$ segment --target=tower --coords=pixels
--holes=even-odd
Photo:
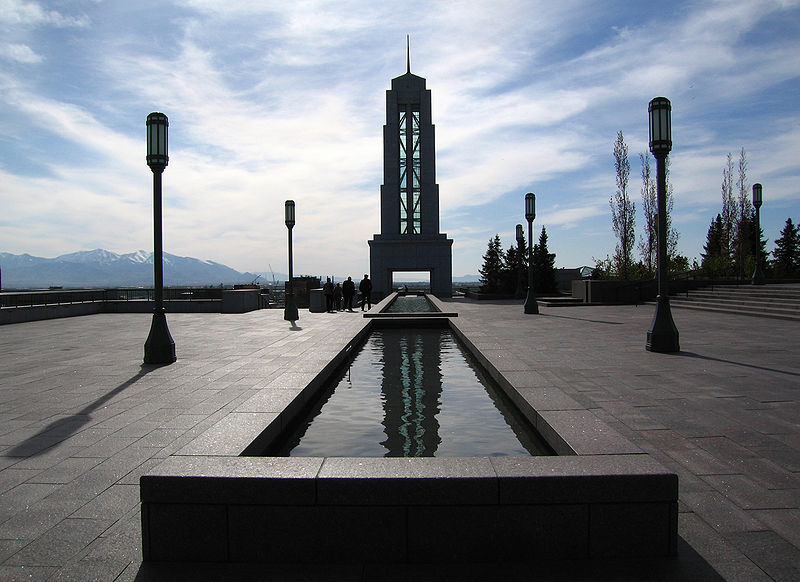
[[[435,175],[435,138],[431,115],[431,91],[426,88],[426,79],[410,73],[410,60],[405,74],[391,80],[391,89],[386,91],[386,123],[383,128],[384,180],[381,189],[381,232],[368,241],[370,248],[370,270],[376,295],[384,295],[391,290],[393,273],[400,271],[429,271],[431,292],[438,296],[450,296],[452,292],[452,240],[439,231],[439,193]]]

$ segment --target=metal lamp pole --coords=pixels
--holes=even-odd
[[[672,317],[669,300],[667,242],[666,181],[665,161],[672,147],[671,134],[671,102],[662,96],[652,99],[649,105],[649,144],[650,150],[657,160],[657,200],[658,220],[657,243],[657,269],[658,291],[656,310],[651,328],[647,334],[646,350],[656,352],[679,352],[679,334]]]
[[[518,248],[517,288],[515,296],[518,298],[522,298],[525,292],[523,279],[524,269],[524,232],[522,224],[516,224],[516,237]]]
[[[295,300],[293,288],[293,263],[292,240],[292,230],[295,224],[295,204],[293,200],[287,200],[285,203],[285,221],[288,231],[288,263],[289,273],[288,288],[286,291],[285,302],[284,319],[293,322],[299,319],[298,311]]]
[[[755,260],[755,268],[752,277],[752,285],[764,285],[765,281],[763,272],[761,268],[760,251],[760,236],[761,232],[760,225],[760,208],[762,205],[762,186],[759,182],[752,186],[753,198],[753,204],[756,210],[755,231],[755,248],[754,252]]]
[[[144,364],[169,364],[176,361],[175,345],[168,328],[163,305],[163,264],[162,241],[162,174],[168,163],[168,117],[162,113],[154,112],[147,116],[147,163],[153,174],[154,210],[154,297],[155,303],[150,332],[144,346]]]
[[[525,216],[528,223],[528,287],[527,296],[524,305],[524,314],[538,314],[539,312],[537,300],[535,296],[534,287],[533,260],[532,225],[535,218],[535,194],[531,193],[527,193],[525,197]]]

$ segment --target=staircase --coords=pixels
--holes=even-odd
[[[670,305],[674,307],[724,313],[800,321],[800,284],[777,284],[757,286],[743,284],[738,286],[734,285],[708,287],[670,296]]]

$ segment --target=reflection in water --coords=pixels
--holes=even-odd
[[[308,420],[276,450],[270,450],[266,454],[298,456],[428,457],[435,456],[480,456],[549,454],[549,450],[514,408],[491,387],[491,383],[463,352],[448,329],[380,329],[372,332],[366,343],[330,393],[313,409]]]
[[[381,443],[388,451],[387,456],[411,457],[434,456],[441,440],[438,433],[439,425],[437,418],[442,388],[440,345],[441,334],[438,329],[431,333],[419,333],[423,330],[392,330],[394,333],[384,333],[382,350],[384,363],[381,387],[384,413],[383,426],[387,438]]]

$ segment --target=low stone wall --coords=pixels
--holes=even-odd
[[[677,479],[645,456],[622,455],[604,458],[554,457],[440,458],[333,458],[173,457],[141,480],[143,548],[144,560],[163,561],[261,562],[397,562],[401,563],[527,561],[557,558],[600,558],[674,555],[677,541]]]
[[[256,310],[260,308],[260,289],[236,289],[234,290],[223,290],[222,297],[221,313],[231,314],[232,313],[244,313]]]
[[[635,281],[597,280],[584,279],[572,281],[572,297],[579,299],[586,303],[601,304],[634,304],[654,300],[657,294],[657,284],[655,280]]]
[[[0,325],[77,316],[89,315],[104,312],[104,302],[88,302],[82,303],[55,305],[48,305],[25,307],[16,307],[0,309]]]

